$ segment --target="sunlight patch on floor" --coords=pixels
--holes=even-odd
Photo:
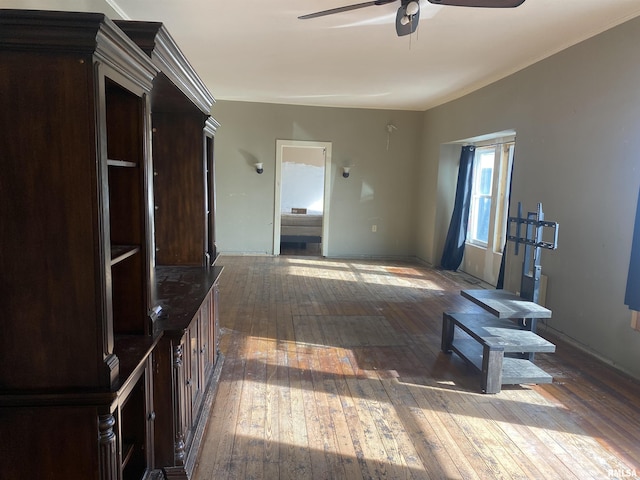
[[[365,283],[373,285],[383,285],[391,287],[403,287],[422,290],[437,291],[445,290],[434,282],[418,280],[414,278],[406,279],[396,276],[392,276],[387,273],[382,272],[378,273],[376,272],[372,273],[352,272],[345,271],[339,279],[342,282],[348,282]],[[287,276],[294,276],[324,279],[336,281],[336,277],[335,272],[323,267],[310,268],[306,266],[289,266],[286,273]]]

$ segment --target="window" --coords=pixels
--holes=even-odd
[[[467,242],[476,246],[492,250],[496,253],[501,253],[504,243],[506,232],[508,209],[507,203],[515,143],[512,139],[506,142],[489,145],[481,145],[476,148],[472,181],[472,189],[467,238]]]
[[[475,153],[469,225],[468,234],[468,241],[475,244],[485,246],[488,244],[491,214],[492,194],[495,149],[490,147],[477,148]]]

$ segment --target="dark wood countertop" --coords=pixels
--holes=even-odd
[[[182,334],[187,328],[213,286],[218,280],[223,268],[222,266],[202,267],[178,266],[160,266],[155,268],[155,286],[156,302],[161,308],[153,330],[162,331],[166,334]]]

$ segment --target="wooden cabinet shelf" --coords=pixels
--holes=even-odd
[[[116,387],[122,389],[126,382],[135,370],[139,368],[141,364],[150,355],[160,340],[160,336],[134,335],[114,335],[114,351],[118,357],[120,362],[121,381]]]
[[[133,255],[140,252],[140,246],[132,245],[111,245],[111,264],[112,266],[116,264],[125,260]]]
[[[111,167],[119,167],[130,168],[134,168],[138,166],[138,162],[126,161],[122,160],[108,159],[107,164]]]
[[[123,451],[122,458],[123,456],[121,467],[122,465],[122,469],[125,469],[130,460],[133,455],[135,446],[133,443],[123,443]]]

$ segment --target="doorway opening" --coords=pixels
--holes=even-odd
[[[330,188],[331,156],[331,143],[293,140],[276,140],[276,147],[274,229],[273,254],[320,256],[327,256]]]

